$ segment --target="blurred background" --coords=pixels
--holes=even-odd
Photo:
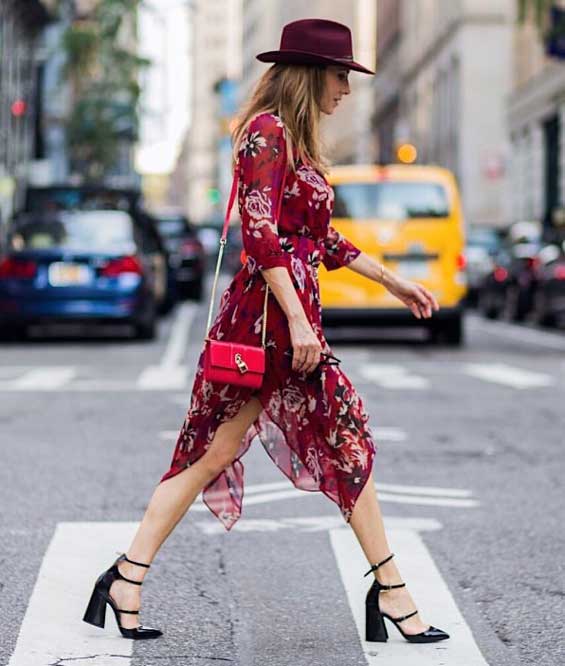
[[[353,92],[323,125],[324,139],[332,164],[359,167],[332,178],[340,208],[335,210],[336,226],[394,270],[426,283],[441,300],[446,321],[429,332],[459,345],[464,341],[463,308],[476,307],[482,316],[562,328],[564,315],[565,155],[562,126],[565,115],[565,10],[562,3],[543,0],[368,0],[299,2],[290,0],[5,0],[0,7],[0,90],[4,103],[0,112],[0,315],[4,337],[22,336],[33,322],[122,319],[133,323],[140,337],[153,337],[156,319],[184,299],[200,299],[213,262],[230,181],[230,129],[236,111],[265,67],[254,54],[278,46],[282,24],[312,15],[334,19],[351,26],[357,59],[378,72],[376,76],[351,75]],[[362,289],[354,279],[345,287],[323,273],[320,284],[328,323],[353,310],[361,324],[401,320],[399,307],[377,289]],[[120,209],[130,253],[108,242],[109,218],[86,231],[80,212]],[[225,269],[232,272],[240,268],[241,241],[236,223],[230,233]],[[445,197],[445,214],[452,224],[437,224],[441,211],[413,212],[438,194]],[[63,226],[66,240],[55,239],[46,224]],[[43,269],[49,273],[41,291],[34,282]],[[116,281],[128,272],[127,289]],[[143,291],[142,304],[130,300]]]

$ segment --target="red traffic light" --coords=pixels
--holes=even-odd
[[[11,108],[12,115],[16,117],[20,117],[24,115],[27,109],[27,105],[25,101],[21,99],[17,99],[12,103]]]

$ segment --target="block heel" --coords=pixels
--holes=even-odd
[[[106,606],[107,601],[99,591],[95,588],[92,593],[91,597],[84,615],[83,620],[88,623],[101,628],[104,628],[105,624]]]
[[[366,604],[366,635],[365,640],[373,642],[386,642],[388,639],[388,633],[384,621],[384,619],[380,612],[378,605],[370,604]]]

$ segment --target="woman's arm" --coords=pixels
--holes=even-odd
[[[283,125],[275,115],[265,113],[258,116],[251,122],[247,134],[240,147],[239,158],[241,169],[240,196],[240,212],[242,223],[242,240],[248,262],[253,262],[253,267],[261,272],[288,319],[293,352],[292,369],[299,371],[313,371],[320,360],[321,345],[308,320],[289,274],[290,257],[280,246],[276,213],[282,192],[286,166],[286,142]]]
[[[320,359],[321,345],[310,324],[287,269],[283,267],[276,267],[261,271],[262,274],[288,319],[290,335],[293,348],[292,370],[312,372],[318,364]]]
[[[403,279],[387,269],[373,258],[362,251],[355,259],[348,263],[347,267],[355,272],[381,284],[392,294],[410,308],[416,318],[428,318],[432,316],[432,308],[439,311],[439,304],[431,292],[420,284]]]

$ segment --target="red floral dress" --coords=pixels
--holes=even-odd
[[[203,346],[200,354],[189,408],[179,433],[170,468],[161,478],[161,483],[196,462],[210,446],[219,425],[234,416],[251,397],[257,397],[264,408],[244,436],[234,461],[203,490],[203,501],[229,531],[241,515],[244,490],[242,457],[256,435],[274,462],[298,489],[321,491],[337,504],[344,518],[348,523],[357,498],[370,476],[376,447],[371,435],[362,400],[339,365],[322,364],[312,373],[292,371],[292,348],[287,319],[275,296],[270,292],[268,301],[266,343],[266,371],[261,389],[211,383],[203,379]],[[318,276],[320,262],[330,271],[345,266],[361,252],[329,224],[333,206],[333,191],[323,176],[311,166],[296,160],[296,173],[287,169],[280,218],[276,221],[277,204],[285,175],[286,155],[285,126],[275,114],[263,113],[253,118],[239,152],[240,175],[238,199],[246,261],[221,296],[218,312],[210,330],[211,338],[260,345],[265,283],[259,270],[279,266],[286,267],[309,320],[326,353],[332,353],[322,331]]]

